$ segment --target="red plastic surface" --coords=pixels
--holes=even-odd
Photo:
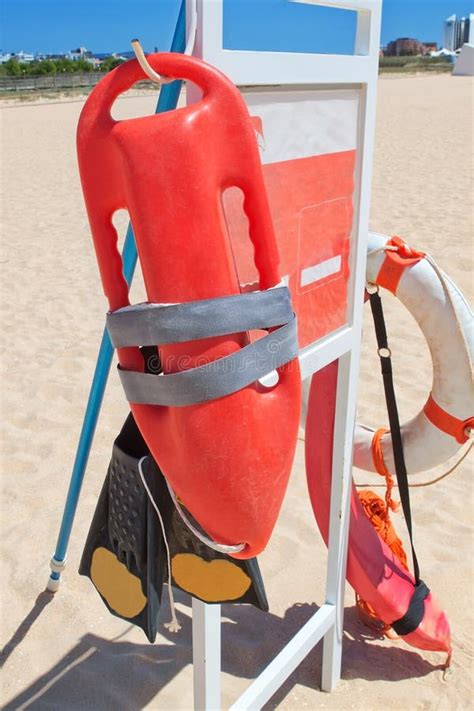
[[[281,260],[281,274],[286,276],[298,322],[299,347],[302,348],[333,332],[347,323],[350,243],[353,220],[353,207],[354,175],[356,151],[350,150],[267,164],[262,167]],[[249,258],[250,252],[246,221],[235,190],[225,194],[224,202],[241,284],[252,283],[256,275]],[[265,134],[265,126],[258,117],[252,117],[258,132]]]
[[[244,102],[235,86],[219,71],[199,60],[177,54],[148,55],[149,64],[160,74],[190,80],[203,89],[203,99],[192,106],[157,115],[115,122],[109,113],[116,97],[145,76],[135,60],[125,63],[106,76],[92,92],[80,116],[77,139],[80,174],[103,285],[111,311],[129,304],[112,218],[115,211],[125,207],[130,213],[149,302],[163,303],[185,302],[239,293],[240,289],[220,199],[224,190],[232,185],[242,189],[261,290],[279,283],[279,259],[254,130]],[[297,360],[279,369],[279,383],[270,390],[255,384],[232,395],[210,402],[181,408],[132,405],[133,414],[157,462],[184,504],[212,538],[227,545],[246,543],[246,549],[236,557],[254,557],[265,547],[277,518],[290,473],[297,437],[300,406],[300,375]],[[247,343],[248,336],[242,333],[183,344],[159,346],[164,373],[191,368],[232,353]],[[137,347],[117,351],[123,369],[144,370]]]
[[[363,600],[370,604],[380,619],[389,625],[405,615],[414,591],[414,578],[404,568],[390,549],[381,539],[365,514],[353,485],[352,489],[347,570],[347,580]],[[332,458],[338,365],[335,361],[312,377],[306,424],[306,463],[308,486],[313,510],[323,538],[328,542],[329,524],[330,492],[332,473]],[[451,647],[449,622],[431,592],[424,602],[425,610],[423,620],[415,631],[402,637],[406,642],[420,649],[449,652]]]

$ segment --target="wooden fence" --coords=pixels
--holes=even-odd
[[[6,92],[23,91],[49,90],[64,89],[82,87],[91,88],[97,84],[104,75],[104,72],[88,72],[78,73],[49,74],[34,76],[25,75],[21,76],[0,76],[0,91]]]

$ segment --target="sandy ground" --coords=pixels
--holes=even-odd
[[[83,101],[38,105],[9,105],[1,108],[2,130],[2,401],[3,426],[2,579],[3,701],[8,709],[190,709],[192,705],[190,602],[181,595],[179,608],[183,629],[177,638],[163,633],[152,647],[138,630],[109,615],[88,581],[75,573],[115,435],[128,411],[116,377],[110,378],[69,551],[69,563],[60,592],[53,600],[44,589],[97,350],[105,310],[77,173],[75,153],[75,129]],[[347,589],[342,680],[332,695],[320,693],[321,645],[314,649],[266,707],[284,709],[409,709],[450,711],[469,708],[472,697],[472,466],[468,457],[453,475],[433,487],[412,489],[417,547],[425,578],[445,609],[452,624],[454,651],[451,674],[443,681],[441,655],[418,652],[403,643],[378,639],[357,620],[352,590]],[[432,253],[467,296],[471,298],[472,192],[472,80],[439,75],[380,79],[371,227],[378,231],[401,234],[413,244]],[[275,534],[260,560],[272,610],[267,615],[249,607],[225,607],[223,626],[223,705],[225,709],[324,600],[326,552],[313,518],[306,492],[302,446],[300,442],[290,486]],[[412,320],[393,299],[386,299],[402,419],[417,413],[428,394],[431,374],[428,352]],[[386,423],[372,333],[367,320],[360,383],[360,419],[373,426]],[[153,96],[125,99],[118,108],[120,115],[153,111]],[[143,295],[138,284],[134,297]]]

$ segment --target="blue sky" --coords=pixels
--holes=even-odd
[[[168,49],[171,40],[180,0],[0,0],[0,47],[3,51],[64,52],[78,46],[84,46],[97,52],[129,50],[129,40],[137,35],[147,51]],[[354,26],[353,13],[289,3],[284,0],[225,0],[225,44],[231,48],[249,48],[318,51],[351,52]],[[410,36],[421,40],[442,42],[442,21],[454,12],[460,17],[474,11],[474,0],[385,0],[382,30],[382,44],[400,36]]]

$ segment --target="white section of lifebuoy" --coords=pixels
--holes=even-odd
[[[451,280],[427,258],[423,258],[416,264],[405,269],[397,287],[396,295],[416,320],[425,338],[431,354],[433,369],[432,395],[437,404],[450,414],[463,421],[472,416],[474,405],[474,386],[472,376],[472,367],[474,350],[473,333],[473,314],[466,300]],[[416,416],[401,426],[405,460],[408,473],[413,474],[442,464],[457,452],[461,445],[455,438],[443,432],[430,422],[422,409]],[[355,427],[353,460],[354,466],[369,471],[375,471],[371,447],[374,430],[359,423]],[[379,234],[369,233],[366,281],[375,284],[385,256],[384,248],[389,238]],[[382,437],[382,448],[385,462],[390,472],[395,472],[390,432]],[[310,384],[309,380],[303,384],[303,425],[305,418]]]
[[[474,389],[472,377],[473,347],[473,314],[462,294],[448,277],[435,268],[428,258],[423,258],[416,264],[404,270],[396,291],[396,296],[416,320],[426,340],[432,358],[433,378],[431,393],[437,404],[447,412],[464,421],[473,415]],[[409,475],[442,464],[457,452],[461,445],[455,438],[443,432],[428,420],[422,409],[416,416],[402,425],[401,429],[406,464]],[[354,445],[354,466],[375,472],[371,449],[373,430],[364,426],[358,425],[355,432]],[[368,283],[377,283],[377,277],[385,257],[384,247],[388,240],[387,236],[371,233],[368,240],[367,279]],[[394,471],[393,457],[390,434],[386,433],[382,440],[384,459],[389,471]]]

